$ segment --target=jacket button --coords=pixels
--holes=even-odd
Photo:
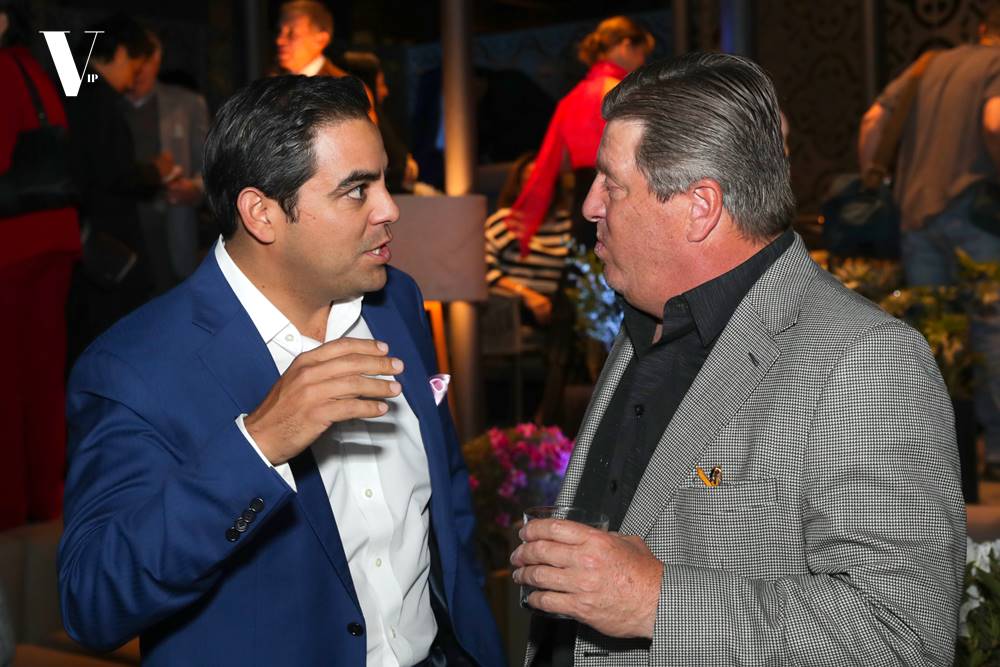
[[[234,526],[236,530],[240,533],[242,533],[246,531],[249,524],[250,523],[241,517],[236,520]]]
[[[261,512],[264,508],[264,502],[262,498],[256,497],[250,502],[249,507],[255,512]]]
[[[230,542],[235,542],[240,538],[240,534],[235,528],[231,527],[226,530],[225,537]]]
[[[355,637],[361,637],[364,633],[364,629],[362,625],[356,622],[352,622],[347,625],[347,630],[349,634]]]
[[[241,518],[249,524],[253,522],[256,516],[256,512],[248,508],[241,513]]]

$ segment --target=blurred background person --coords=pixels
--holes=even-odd
[[[72,360],[98,335],[121,317],[146,301],[154,293],[151,263],[141,231],[137,203],[155,195],[169,179],[179,175],[170,154],[162,151],[149,162],[137,162],[133,136],[124,115],[124,93],[132,87],[137,73],[155,49],[145,30],[129,16],[117,14],[87,29],[102,32],[93,44],[87,71],[98,75],[95,81],[82,83],[78,96],[67,98],[72,164],[81,195],[81,217],[85,229],[84,270],[77,273],[71,297],[70,355]],[[86,34],[81,49],[90,49],[90,35]]]
[[[36,99],[50,125],[65,128],[67,121],[58,91],[26,46],[33,31],[22,3],[0,0],[0,89],[4,98],[0,106],[0,176],[6,183],[0,205],[0,231],[5,241],[0,247],[0,306],[6,325],[0,328],[0,344],[7,353],[0,379],[0,460],[0,531],[33,520],[47,520],[60,516],[65,458],[66,437],[64,384],[66,344],[65,307],[72,269],[81,249],[76,209],[68,207],[44,208],[44,202],[24,202],[25,187],[39,184],[25,181],[30,175],[11,173],[25,166],[12,163],[18,138],[41,127]]]
[[[271,70],[270,75],[295,74],[310,76],[330,76],[339,78],[351,75],[323,54],[334,36],[334,24],[332,15],[326,6],[316,0],[292,0],[280,6],[278,32],[275,40],[277,67]],[[378,124],[373,89],[366,85],[366,92],[372,107],[369,112],[369,117]]]
[[[533,419],[539,424],[552,424],[558,421],[567,371],[575,342],[573,332],[574,310],[562,292],[572,240],[570,215],[567,209],[569,198],[558,182],[555,195],[542,223],[530,240],[528,253],[522,254],[518,239],[509,226],[510,207],[533,174],[536,154],[532,152],[521,156],[513,165],[498,199],[499,210],[487,219],[485,226],[487,279],[491,292],[516,295],[520,300],[524,322],[544,333],[544,354],[546,362],[546,374],[541,400]]]
[[[326,57],[323,53],[333,38],[334,25],[332,16],[329,11],[322,3],[312,0],[293,0],[282,4],[280,10],[278,32],[275,42],[278,69],[273,74],[299,74],[307,76],[324,76],[343,77],[349,74]]]
[[[383,110],[384,101],[390,94],[379,58],[374,53],[359,51],[347,51],[340,56],[343,67],[349,74],[360,79],[374,96],[374,110],[382,139],[388,156],[388,168],[386,174],[386,182],[391,193],[413,193],[419,176],[419,168],[394,123],[386,115]]]
[[[543,222],[551,204],[558,175],[566,162],[575,174],[574,195],[571,210],[574,236],[588,248],[594,247],[596,227],[582,218],[581,205],[594,179],[597,150],[605,123],[601,116],[600,107],[605,94],[620,82],[627,74],[643,64],[654,47],[654,39],[648,31],[627,16],[616,16],[602,21],[595,30],[583,39],[578,50],[578,58],[590,67],[586,76],[558,104],[537,157],[535,170],[511,208],[508,223],[518,236],[522,255],[529,252],[531,239]]]
[[[133,85],[125,94],[131,104],[125,105],[125,115],[134,139],[136,160],[141,163],[154,161],[160,153],[168,152],[183,172],[152,200],[140,202],[138,206],[142,233],[147,250],[155,293],[161,293],[171,288],[192,273],[198,262],[198,206],[203,199],[202,169],[202,152],[209,121],[206,102],[201,95],[182,87],[158,82],[158,76],[162,60],[162,44],[154,32],[146,31],[153,46],[153,53],[138,70]]]

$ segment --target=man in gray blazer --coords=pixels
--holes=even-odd
[[[169,181],[163,194],[139,205],[140,223],[156,291],[160,293],[170,289],[193,272],[200,260],[198,249],[198,206],[203,199],[202,168],[202,154],[210,120],[205,99],[200,94],[182,87],[158,82],[158,76],[162,60],[162,44],[157,36],[149,30],[148,35],[155,48],[153,55],[147,59],[137,73],[133,86],[127,93],[126,117],[133,134],[137,157],[141,162],[162,152],[169,153],[177,167],[175,178]]]
[[[524,542],[512,555],[515,581],[539,588],[526,599],[534,609],[568,616],[565,622],[535,613],[528,650],[528,664],[583,665],[951,665],[965,555],[965,523],[951,405],[928,345],[918,333],[847,289],[814,263],[790,225],[794,209],[775,93],[767,74],[749,60],[725,54],[694,54],[636,70],[605,98],[602,112],[608,122],[600,145],[597,176],[584,205],[585,216],[597,222],[597,250],[610,285],[625,299],[625,320],[584,419],[559,501],[608,515],[611,533],[566,521],[532,520],[520,531]]]

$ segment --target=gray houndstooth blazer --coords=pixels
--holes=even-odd
[[[950,399],[924,338],[848,289],[813,263],[799,237],[754,285],[735,312],[657,445],[619,532],[641,536],[665,566],[652,643],[610,639],[581,624],[574,649],[575,665],[951,665],[965,560],[965,519]],[[559,501],[572,503],[593,436],[634,350],[620,334],[602,373],[581,428]],[[535,616],[526,658],[529,665],[548,621]],[[722,484],[706,488],[694,468],[723,468]]]

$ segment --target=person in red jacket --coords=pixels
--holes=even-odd
[[[5,324],[0,329],[4,373],[0,373],[0,518],[0,530],[17,526],[32,520],[46,520],[60,516],[65,462],[66,428],[64,413],[64,388],[66,341],[65,307],[73,266],[80,252],[80,236],[75,208],[24,211],[0,219],[0,314]],[[0,106],[0,175],[9,171],[18,134],[39,127],[39,120],[25,77],[26,73],[38,94],[50,124],[66,127],[66,117],[57,90],[24,44],[32,33],[16,3],[0,0],[0,88],[4,101]]]
[[[568,162],[576,177],[575,193],[572,209],[574,236],[589,248],[594,246],[595,226],[583,220],[580,208],[595,175],[594,170],[598,147],[605,123],[601,115],[601,103],[606,93],[616,86],[627,74],[643,64],[654,47],[652,34],[626,16],[615,16],[602,21],[595,30],[583,39],[578,50],[578,58],[590,67],[586,76],[558,104],[540,149],[533,174],[512,207],[512,214],[507,220],[519,237],[522,255],[527,255],[531,239],[541,224],[551,204],[557,177],[564,164]]]

